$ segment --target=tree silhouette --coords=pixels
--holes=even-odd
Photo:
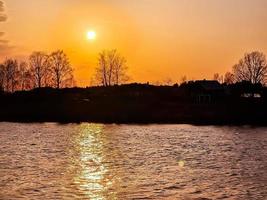
[[[3,74],[4,78],[3,79],[4,90],[10,92],[14,92],[16,88],[16,84],[18,83],[18,64],[17,60],[13,59],[8,59],[4,62],[3,67]]]
[[[8,59],[2,64],[0,64],[0,90],[4,91],[13,92],[17,90],[28,90],[33,88],[33,77],[28,66],[26,62],[21,62],[20,64],[17,60],[13,59]]]
[[[115,49],[114,56],[114,68],[113,72],[114,78],[113,76],[114,82],[114,84],[118,85],[124,82],[128,81],[129,78],[127,74],[126,73],[127,69],[128,69],[126,65],[126,59],[118,54],[116,50]]]
[[[35,86],[39,88],[43,87],[45,85],[46,87],[48,77],[49,75],[49,56],[42,52],[33,52],[30,56],[29,58],[30,70],[34,78],[35,82]]]
[[[239,63],[233,66],[233,70],[236,81],[240,82],[243,81],[249,81],[254,84],[260,83],[264,84],[266,81],[267,69],[267,65],[266,56],[261,52],[255,51],[250,53],[246,53],[243,58],[239,61]]]
[[[225,76],[224,77],[224,84],[225,82],[228,86],[228,84],[233,84],[235,79],[234,74],[230,73],[231,72],[226,72]]]
[[[4,91],[5,89],[5,84],[4,86],[5,82],[5,68],[4,64],[0,64],[0,91]]]
[[[67,56],[62,50],[58,50],[58,51],[53,52],[50,56],[49,62],[51,66],[51,73],[53,84],[57,89],[58,89],[64,86],[68,82],[73,79],[73,70],[70,65],[69,60]]]
[[[95,80],[96,78],[97,83],[102,85],[105,86],[118,85],[126,81],[130,78],[127,76],[127,72],[126,59],[120,55],[117,51],[118,50],[105,50],[99,53],[98,61],[98,65],[96,69]]]
[[[213,80],[215,80],[219,82],[219,83],[223,83],[223,78],[224,80],[223,76],[218,73],[215,73],[213,77]]]
[[[33,76],[29,68],[27,63],[25,62],[21,62],[19,65],[18,75],[19,85],[19,89],[23,91],[24,90],[29,90],[33,88],[34,86]]]
[[[49,87],[54,87],[58,88],[67,87],[72,87],[76,86],[76,82],[74,78],[73,71],[71,67],[68,59],[66,55],[63,51],[59,50],[48,55],[42,52],[33,52],[29,57],[29,63],[23,61],[19,63],[16,59],[6,59],[4,63],[0,64],[0,91],[4,91],[13,92],[17,90],[29,90],[34,88]]]
[[[220,76],[219,73],[215,73],[213,77],[213,79],[219,81]]]

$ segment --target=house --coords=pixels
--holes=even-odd
[[[210,104],[215,102],[221,98],[224,94],[224,88],[218,81],[212,80],[198,80],[193,82],[193,89],[191,92],[192,97],[193,95],[194,101],[195,103],[202,104]]]

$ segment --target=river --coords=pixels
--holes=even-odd
[[[243,126],[241,127],[213,126],[173,125],[110,125],[86,123],[77,124],[33,123],[23,124],[2,122],[0,126],[0,199],[90,199],[94,200],[111,199],[160,199],[203,200],[214,199],[267,200],[267,128]]]

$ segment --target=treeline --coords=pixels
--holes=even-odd
[[[27,62],[20,62],[15,59],[6,59],[0,66],[0,91],[11,92],[22,90],[30,90],[36,88],[49,87],[58,88],[67,88],[76,86],[75,80],[73,74],[73,69],[66,54],[62,50],[58,50],[50,54],[46,54],[43,52],[33,52],[29,57]],[[255,84],[259,84],[266,85],[267,81],[267,60],[263,52],[255,51],[250,53],[246,53],[232,69],[232,72],[227,72],[224,76],[217,73],[214,75],[213,79],[221,83],[228,84],[245,81]],[[99,53],[98,59],[98,63],[95,70],[95,74],[92,78],[91,85],[98,86],[108,86],[119,85],[125,83],[129,80],[127,62],[125,57],[121,56],[118,51],[114,49],[115,50],[105,50]],[[182,76],[181,83],[183,84],[188,82],[186,76]],[[169,85],[173,84],[172,80],[168,80],[162,85]],[[159,86],[163,84],[155,84]]]
[[[267,62],[265,54],[261,52],[257,51],[252,51],[254,52],[244,54],[244,57],[239,60],[239,62],[232,67],[232,72],[228,72],[223,76],[218,73],[214,74],[213,80],[216,80],[220,83],[229,85],[235,83],[244,81],[249,82],[253,84],[260,84],[265,85],[267,81]],[[115,50],[108,50],[100,53],[98,59],[98,64],[94,78],[94,82],[97,85],[107,86],[118,85],[126,82],[129,80],[129,76],[126,74],[128,69],[126,63],[126,59],[122,56]],[[169,79],[164,81],[163,85],[170,85],[174,83]],[[186,76],[181,77],[181,83],[183,84],[187,82]],[[155,85],[161,85],[160,83]]]
[[[23,61],[21,62],[15,59],[7,58],[4,62],[0,64],[0,90],[7,92],[12,92],[20,90],[30,90],[35,88],[50,87],[56,88],[71,87],[75,86],[75,80],[73,74],[73,69],[70,64],[69,60],[66,54],[62,50],[58,50],[48,54],[41,52],[33,52],[29,57],[27,61]]]
[[[214,74],[214,75],[213,79],[219,81],[217,82],[228,84],[232,84],[236,82],[240,82],[245,81],[249,82],[253,84],[260,84],[265,85],[267,82],[267,62],[266,57],[264,53],[257,51],[255,51],[250,53],[246,53],[242,59],[240,59],[238,63],[234,65],[232,69],[232,73],[228,72],[224,75],[226,76],[219,75],[219,73]]]
[[[222,84],[229,85],[236,83],[246,82],[251,83],[256,85],[260,84],[266,86],[267,82],[267,62],[265,54],[261,52],[257,51],[252,51],[254,52],[247,53],[232,67],[232,71],[231,72],[227,72],[223,75],[219,74],[220,73],[215,73],[213,77],[213,80],[215,80]],[[153,83],[153,85],[166,85],[170,86],[173,85],[178,86],[178,84],[173,81],[169,78],[170,79],[167,79],[162,82],[156,81],[158,82]],[[191,82],[194,82],[194,80],[188,79],[185,75],[181,77],[180,81],[181,85],[184,85]]]

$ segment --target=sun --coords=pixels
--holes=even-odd
[[[87,39],[90,40],[95,40],[96,38],[96,32],[94,31],[88,31],[87,34]]]

